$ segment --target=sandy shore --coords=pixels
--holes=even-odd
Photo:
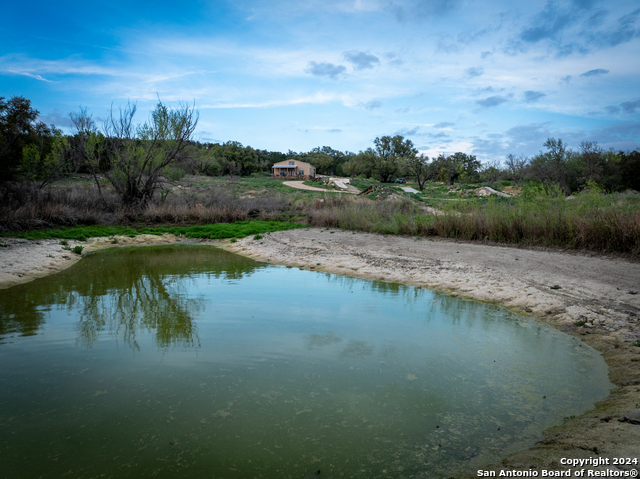
[[[542,469],[563,470],[569,468],[560,464],[561,458],[584,459],[591,457],[618,458],[640,458],[640,426],[617,421],[640,403],[640,347],[634,345],[640,341],[640,262],[571,253],[535,250],[441,240],[377,235],[315,228],[272,233],[259,240],[248,238],[232,243],[228,241],[205,241],[231,251],[263,261],[358,277],[403,283],[438,290],[446,293],[500,304],[516,312],[534,317],[582,340],[601,352],[609,367],[610,379],[617,387],[589,413],[544,431],[544,440],[530,449],[512,455],[488,469]],[[58,240],[32,241],[2,239],[0,243],[8,246],[0,248],[0,290],[68,268],[82,257],[62,248]],[[186,240],[167,235],[161,236],[118,237],[118,245],[138,245],[182,242]],[[70,242],[69,246],[82,245],[85,253],[114,246],[109,238],[97,238],[84,243]],[[623,470],[638,469],[633,465],[608,467]]]

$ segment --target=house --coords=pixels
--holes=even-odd
[[[292,159],[275,163],[272,168],[272,178],[290,179],[297,178],[295,179],[306,180],[315,178],[316,170],[314,166],[308,163],[297,160],[290,160]]]

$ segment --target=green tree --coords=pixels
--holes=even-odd
[[[21,96],[15,96],[6,102],[4,97],[0,97],[0,181],[4,181],[17,179],[20,175],[25,173],[25,160],[30,167],[37,168],[34,162],[37,157],[37,162],[47,157],[53,145],[53,131],[55,127],[49,128],[42,122],[37,121],[39,111],[31,107],[31,101]],[[25,148],[26,159],[22,154]]]
[[[504,175],[504,171],[501,169],[499,160],[492,160],[481,166],[479,173],[480,178],[483,182],[490,183],[494,183]]]
[[[67,136],[63,135],[62,131],[53,127],[47,130],[46,136],[41,142],[28,144],[22,148],[22,156],[18,170],[18,177],[21,179],[40,182],[40,188],[60,178],[65,176],[70,172],[71,166]],[[48,144],[47,148],[43,147],[44,142]]]
[[[604,151],[596,142],[584,141],[580,145],[580,156],[583,164],[582,167],[582,180],[586,183],[590,181],[594,181],[598,183],[602,182],[605,163]]]
[[[424,188],[425,182],[434,176],[433,170],[429,168],[430,162],[429,157],[423,154],[417,155],[414,154],[405,159],[405,167],[409,173],[416,181],[421,192]]]
[[[505,161],[505,166],[508,176],[515,184],[519,184],[524,177],[527,165],[529,164],[529,159],[525,157],[521,156],[516,157],[516,156],[512,154],[507,154]]]
[[[566,173],[566,168],[569,155],[569,152],[561,139],[548,138],[543,146],[547,148],[547,152],[543,153],[543,157],[544,157],[548,167],[548,174],[552,182],[557,184],[562,188],[566,190],[567,188]]]
[[[368,148],[367,150],[361,151],[356,155],[352,156],[349,160],[342,165],[343,174],[353,177],[361,175],[367,178],[373,177],[376,159],[376,153],[372,148]]]
[[[619,152],[620,162],[621,180],[623,188],[629,188],[640,192],[640,152],[635,150],[631,152]]]
[[[147,122],[135,126],[133,122],[137,106],[129,104],[116,116],[112,109],[103,127],[104,136],[97,135],[87,125],[85,149],[85,155],[93,170],[98,171],[110,182],[125,204],[136,205],[146,204],[152,197],[155,191],[166,183],[172,167],[181,157],[197,125],[198,115],[194,107],[184,105],[172,110],[159,101]]]
[[[80,169],[82,165],[86,165],[91,173],[100,195],[102,195],[102,190],[98,172],[108,170],[112,167],[105,149],[106,142],[103,134],[99,132],[92,117],[85,108],[80,107],[79,113],[70,113],[70,119],[73,125],[74,133],[69,140],[70,161],[76,165],[76,169]]]
[[[458,180],[469,182],[477,181],[479,178],[479,172],[481,165],[474,155],[468,155],[462,152],[458,152],[454,154],[447,156],[441,153],[434,162],[434,167],[439,171],[438,178],[442,181],[452,184]]]
[[[412,156],[417,155],[417,150],[410,139],[405,139],[400,134],[393,137],[388,136],[378,137],[374,140],[375,150],[375,158],[373,172],[373,176],[381,182],[391,182],[394,175],[397,174],[402,164]]]

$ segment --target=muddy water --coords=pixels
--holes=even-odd
[[[213,248],[184,246],[110,250],[89,256],[65,272],[0,292],[0,450],[3,477],[162,478],[449,477],[453,472],[476,467],[533,444],[543,429],[584,412],[608,394],[607,366],[595,350],[549,327],[494,306],[442,296],[428,290],[267,265]]]

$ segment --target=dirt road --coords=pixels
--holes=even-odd
[[[282,184],[298,189],[310,191],[316,191],[328,193],[358,193],[359,191],[358,189],[349,185],[342,185],[346,188],[343,190],[332,190],[314,187],[307,185],[305,185],[303,181],[286,181]]]
[[[282,184],[298,189],[310,191],[329,192],[339,193],[342,191],[334,190],[329,190],[305,185],[303,181],[286,181]]]

